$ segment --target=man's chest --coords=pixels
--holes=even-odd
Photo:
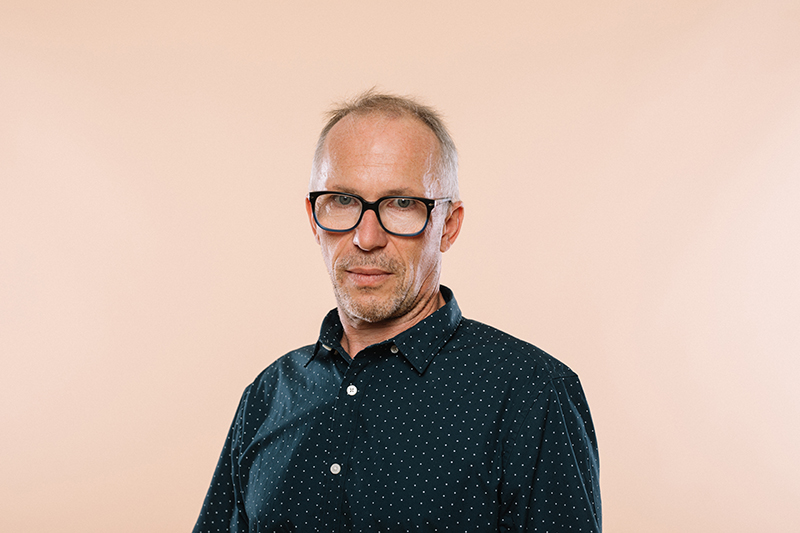
[[[316,394],[287,394],[269,399],[268,414],[243,447],[239,462],[239,476],[248,516],[265,524],[288,520],[299,530],[336,530],[341,523],[348,530],[424,529],[426,524],[449,524],[461,531],[487,529],[496,518],[502,470],[502,444],[513,418],[503,385],[489,386],[478,376],[441,376],[434,372],[424,377],[412,371],[390,365],[375,365],[349,371],[330,383],[312,385]]]

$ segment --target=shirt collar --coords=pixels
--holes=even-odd
[[[420,375],[424,373],[432,360],[439,352],[457,329],[462,317],[461,311],[451,290],[444,286],[440,286],[441,293],[445,301],[445,305],[418,323],[394,337],[378,344],[385,345],[388,353],[390,345],[395,345],[399,349],[398,354],[404,357]],[[333,309],[326,316],[321,325],[319,338],[306,365],[319,355],[330,352],[335,349],[341,350],[340,342],[343,332],[337,309]]]

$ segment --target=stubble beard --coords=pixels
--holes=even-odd
[[[408,298],[411,284],[407,274],[407,269],[403,264],[386,257],[363,258],[351,257],[340,261],[330,270],[330,274],[335,296],[339,309],[352,318],[371,323],[376,323],[406,315],[414,306],[416,298]],[[353,267],[376,267],[393,274],[389,282],[394,284],[389,295],[380,294],[387,288],[383,285],[378,287],[363,287],[357,288],[345,286],[346,270]]]

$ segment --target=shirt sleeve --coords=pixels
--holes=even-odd
[[[211,484],[205,498],[200,515],[193,529],[193,533],[215,533],[219,532],[242,533],[248,531],[248,523],[245,512],[241,488],[238,481],[238,452],[246,400],[250,388],[248,387],[242,397],[235,417],[232,423],[214,473]]]
[[[575,375],[551,380],[537,397],[503,454],[504,471],[501,487],[501,500],[500,531],[529,532],[555,532],[570,531],[598,533],[602,532],[598,448],[589,409],[579,379]]]

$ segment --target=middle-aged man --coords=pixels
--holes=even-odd
[[[589,411],[578,377],[563,364],[532,345],[493,328],[463,317],[452,292],[439,284],[442,256],[454,243],[461,229],[464,210],[458,194],[456,148],[436,112],[410,99],[369,92],[333,111],[319,138],[306,205],[311,228],[331,278],[338,307],[324,318],[317,343],[289,352],[267,368],[245,389],[194,532],[345,532],[456,531],[600,532],[601,520],[597,445]]]

